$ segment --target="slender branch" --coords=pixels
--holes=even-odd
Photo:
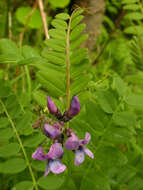
[[[33,183],[35,190],[38,190],[38,186],[36,182],[36,180],[34,174],[32,170],[31,164],[30,163],[26,152],[20,137],[14,123],[11,118],[2,100],[0,98],[0,102],[4,110],[4,111],[7,116],[13,130],[15,134],[21,148],[26,161],[27,165],[29,169],[29,171],[31,175],[31,177],[33,181]]]
[[[23,39],[27,26],[33,13],[37,6],[37,3],[36,0],[27,18],[26,22],[22,31],[19,36],[19,43],[20,49],[22,47]]]
[[[48,33],[48,29],[47,24],[46,15],[44,11],[43,1],[42,0],[38,0],[38,3],[41,16],[43,24],[45,34],[45,38],[48,39],[50,38]]]
[[[26,22],[22,31],[19,36],[19,44],[20,50],[21,50],[23,42],[23,40],[26,29],[31,17],[37,6],[37,1],[35,1],[33,6],[27,18]],[[31,83],[29,71],[28,66],[24,66],[24,69],[22,67],[22,71],[25,69],[26,73],[27,81],[28,85],[28,89],[30,97],[31,97]],[[25,86],[24,88],[25,84],[25,78],[23,75],[22,82],[22,91],[25,92]]]
[[[10,10],[8,13],[8,36],[10,40],[12,37],[12,16]]]

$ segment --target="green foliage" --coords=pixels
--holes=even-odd
[[[37,8],[33,14],[28,24],[28,28],[25,33],[23,46],[19,49],[16,36],[21,30],[21,24],[25,26],[31,7],[27,2],[23,3],[17,8],[16,13],[13,18],[13,35],[12,40],[5,38],[0,38],[0,150],[0,189],[25,190],[31,190],[35,188],[35,182],[39,189],[52,190],[84,190],[88,189],[99,190],[122,190],[126,188],[129,190],[143,190],[143,171],[142,173],[143,155],[142,141],[143,135],[143,63],[142,59],[143,39],[143,32],[141,3],[137,0],[107,1],[107,6],[104,18],[104,25],[101,30],[101,34],[98,39],[93,52],[93,57],[89,58],[88,51],[85,47],[81,47],[82,43],[88,36],[83,32],[86,26],[83,22],[82,9],[74,10],[71,16],[67,14],[67,9],[61,13],[55,14],[68,5],[70,1],[66,0],[59,1],[53,0],[48,2],[51,9],[48,16],[55,15],[50,24],[49,34],[50,39],[43,41],[43,36],[41,17]],[[32,159],[31,156],[38,146],[44,146],[45,152],[48,151],[51,144],[50,140],[43,135],[41,128],[44,121],[54,119],[48,114],[47,107],[46,95],[50,95],[58,107],[63,111],[65,110],[66,88],[67,79],[66,71],[68,60],[70,63],[70,81],[71,79],[70,91],[71,95],[78,95],[81,103],[81,113],[69,123],[70,126],[82,140],[86,131],[92,135],[91,143],[87,146],[91,149],[95,156],[94,160],[86,157],[85,161],[80,167],[75,167],[73,161],[74,160],[72,152],[66,150],[63,159],[63,163],[67,166],[67,170],[63,174],[57,175],[49,174],[45,179],[42,176],[46,166],[46,162],[40,162]],[[4,37],[6,21],[0,19],[1,27],[0,35]],[[38,119],[39,123],[36,130],[32,127]],[[0,18],[6,18],[1,12],[3,12],[0,7]],[[33,179],[32,175],[36,177],[36,182],[32,181]],[[32,173],[28,171],[30,166]],[[48,5],[45,0],[45,7]],[[124,14],[122,18],[122,10]]]
[[[49,0],[48,2],[50,3],[53,8],[63,8],[67,6],[69,4],[70,0],[59,0],[61,1],[55,0]]]
[[[41,177],[38,181],[39,186],[46,190],[48,186],[49,187],[50,187],[51,190],[59,189],[64,183],[65,181],[65,177],[63,176],[49,176],[49,180],[48,180],[45,178]]]
[[[37,29],[41,28],[42,24],[42,22],[39,10],[35,9],[31,17],[30,18],[28,25],[28,27],[35,29]],[[17,9],[16,13],[16,17],[19,22],[24,25],[25,25],[28,17],[32,9],[30,8],[32,7],[21,7]]]

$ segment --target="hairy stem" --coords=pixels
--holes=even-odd
[[[38,185],[37,185],[35,177],[33,172],[32,169],[31,165],[26,152],[20,137],[14,123],[11,118],[2,100],[0,98],[0,103],[2,106],[6,115],[7,115],[8,119],[15,134],[21,148],[26,161],[27,165],[29,169],[30,174],[33,181],[33,185],[35,189],[36,190],[38,190]]]

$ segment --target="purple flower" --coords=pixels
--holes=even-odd
[[[86,138],[82,140],[78,139],[78,138],[72,131],[71,136],[72,137],[70,137],[66,140],[65,145],[66,149],[69,149],[75,152],[75,165],[79,165],[84,161],[85,155],[86,154],[91,158],[93,159],[94,157],[93,153],[87,148],[84,146],[88,144],[91,138],[91,135],[87,132],[86,131],[85,137]]]
[[[36,151],[32,154],[32,158],[35,159],[43,161],[47,161],[47,164],[44,175],[46,177],[49,173],[50,171],[55,174],[57,174],[61,173],[65,171],[66,167],[65,165],[61,163],[61,160],[64,153],[62,146],[60,143],[54,143],[50,148],[49,152],[46,154],[43,153],[43,151],[42,147],[38,147]]]
[[[66,116],[71,119],[72,118],[80,112],[80,104],[79,100],[77,96],[73,96],[71,102],[69,110],[66,112]]]
[[[49,96],[47,96],[47,105],[50,113],[54,115],[58,112],[58,109],[55,104]]]
[[[55,123],[53,126],[46,123],[45,123],[43,127],[43,128],[45,135],[53,139],[54,139],[60,135],[61,133],[61,127],[59,123]]]
[[[47,155],[43,153],[43,148],[42,147],[38,147],[36,151],[32,154],[32,158],[37,160],[46,161],[47,159]]]

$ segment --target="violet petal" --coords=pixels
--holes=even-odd
[[[50,113],[55,115],[58,111],[58,109],[55,104],[49,96],[47,96],[47,105]]]
[[[32,154],[32,158],[38,160],[45,161],[47,159],[46,154],[43,153],[43,148],[42,147],[38,147],[34,153]]]
[[[75,153],[75,165],[81,165],[79,164],[83,163],[85,156],[85,155],[83,150],[77,150]]]
[[[49,167],[51,172],[55,174],[58,174],[64,172],[66,168],[66,166],[59,161],[61,160],[50,160],[49,163]]]
[[[67,139],[65,143],[65,148],[67,149],[74,150],[78,149],[79,145],[79,140],[77,136],[73,133],[72,132],[72,136]]]
[[[85,137],[85,139],[89,142],[91,140],[91,136],[90,133],[86,132]]]
[[[86,139],[80,140],[80,144],[85,145],[87,145],[91,139],[91,135],[87,132],[86,131],[85,138]]]
[[[67,116],[71,118],[72,118],[80,112],[80,104],[79,100],[77,96],[73,96],[71,102],[69,110],[67,112]]]
[[[51,144],[53,145],[51,146],[49,151],[47,155],[48,158],[53,159],[58,159],[62,158],[62,157],[64,153],[62,146],[60,143],[53,143],[55,144]]]
[[[44,176],[45,177],[49,174],[50,170],[49,165],[49,163],[48,163],[45,169]]]
[[[43,128],[44,130],[45,135],[49,137],[54,139],[55,138],[59,135],[60,135],[61,131],[55,127],[50,125],[46,123],[45,123]]]
[[[85,148],[83,149],[86,154],[91,158],[94,159],[94,155],[93,154],[88,148]]]

